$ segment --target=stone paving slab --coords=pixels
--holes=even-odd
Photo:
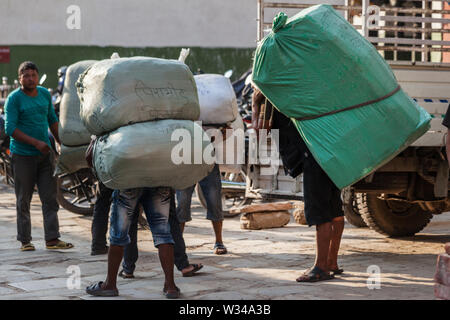
[[[241,230],[239,217],[225,219],[223,238],[230,254],[219,256],[213,254],[214,237],[210,221],[205,219],[205,211],[194,198],[192,212],[193,220],[186,224],[185,237],[189,257],[192,263],[202,263],[206,266],[194,277],[183,278],[179,271],[175,270],[175,281],[182,291],[182,299],[200,300],[205,299],[219,300],[226,299],[296,299],[300,300],[319,299],[434,299],[433,282],[437,255],[444,251],[443,244],[450,241],[450,214],[446,213],[436,217],[422,232],[413,237],[394,239],[387,238],[365,228],[359,229],[346,224],[339,261],[346,271],[342,276],[334,280],[315,284],[299,284],[294,281],[302,272],[313,264],[315,256],[315,229],[296,224],[293,220],[285,227],[265,230]],[[85,293],[85,286],[105,279],[107,264],[107,255],[90,256],[90,238],[91,218],[71,213],[63,209],[59,211],[60,227],[63,240],[74,243],[75,249],[51,251],[45,249],[40,202],[38,196],[34,196],[31,209],[33,242],[37,250],[33,252],[19,252],[20,243],[16,241],[15,198],[12,188],[0,186],[0,299],[69,299],[98,300],[106,298],[92,297]],[[151,234],[148,230],[140,230],[138,235],[139,257],[135,273],[136,279],[117,279],[121,297],[111,299],[165,299],[162,293],[164,278]],[[367,288],[368,273],[367,268],[371,265],[378,265],[381,270],[381,290],[371,290]],[[71,275],[67,271],[69,266],[78,266],[81,272],[80,289],[69,289],[66,282]]]

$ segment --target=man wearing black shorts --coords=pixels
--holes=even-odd
[[[314,266],[295,280],[299,282],[313,282],[331,279],[337,274],[341,274],[343,270],[338,267],[337,258],[344,226],[344,218],[340,191],[322,169],[313,157],[292,121],[274,108],[272,129],[279,129],[279,142],[278,147],[284,167],[288,174],[294,178],[303,172],[303,177],[305,212],[305,217],[309,226],[316,225],[316,258]],[[258,130],[257,123],[261,104],[266,100],[261,91],[255,88],[252,103],[252,123],[254,128]],[[266,102],[270,107],[270,102]]]

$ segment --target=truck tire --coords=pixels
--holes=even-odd
[[[359,193],[357,194],[353,194],[352,196],[351,203],[347,204],[344,204],[344,214],[347,221],[349,223],[354,226],[358,228],[365,228],[368,226],[367,225],[363,219],[359,211],[358,202],[364,202],[365,200],[365,194],[361,194]]]
[[[359,210],[363,219],[370,228],[378,233],[392,237],[412,236],[423,229],[430,221],[432,217],[432,213],[422,210],[418,204],[410,203],[400,200],[384,200],[379,198],[379,195],[373,194],[366,194],[366,201],[359,202]]]

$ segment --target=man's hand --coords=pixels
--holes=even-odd
[[[34,146],[35,146],[35,148],[39,150],[41,153],[45,155],[49,153],[50,152],[50,148],[45,142],[38,140],[37,141]]]
[[[50,147],[44,142],[40,140],[38,140],[24,133],[18,129],[15,129],[12,135],[12,137],[18,141],[28,144],[35,147],[38,150],[44,155],[49,153],[50,151]]]

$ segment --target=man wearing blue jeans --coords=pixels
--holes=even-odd
[[[108,188],[99,180],[99,193],[95,204],[92,225],[92,248],[91,255],[104,254],[108,253],[108,247],[106,244],[106,235],[108,227],[108,218],[114,190]],[[188,277],[192,276],[204,266],[201,264],[190,264],[185,249],[185,244],[176,214],[175,209],[174,191],[171,188],[170,197],[169,221],[172,237],[174,241],[174,258],[176,267],[182,273],[183,277]],[[136,212],[131,222],[129,231],[130,243],[125,247],[124,252],[123,270],[118,274],[124,278],[134,278],[135,264],[138,258],[137,235],[139,211],[140,207],[136,206]],[[85,156],[87,164],[91,168],[93,167],[92,160],[92,153],[96,138],[91,140]]]
[[[215,254],[226,254],[227,250],[223,243],[222,236],[222,229],[224,216],[222,209],[221,182],[221,177],[218,163],[216,164],[211,173],[200,181],[199,184],[205,198],[207,205],[207,219],[211,220],[215,235],[215,244],[214,246]],[[191,200],[195,185],[176,192],[178,202],[177,213],[178,221],[179,219],[182,233],[184,230],[185,223],[192,220],[191,213]]]
[[[186,252],[185,244],[176,214],[175,205],[175,196],[173,190],[171,190],[170,199],[170,203],[169,222],[171,234],[174,241],[174,262],[177,269],[181,272],[183,277],[188,277],[192,276],[204,266],[201,264],[190,264]],[[133,217],[130,227],[129,235],[130,237],[130,242],[124,249],[124,256],[122,266],[123,269],[119,272],[119,276],[126,278],[134,278],[134,272],[138,258],[137,236],[138,226],[139,207],[136,207],[137,211]]]
[[[168,222],[170,207],[170,188],[164,187],[155,187],[153,188],[139,188],[123,190],[116,190],[113,194],[113,203],[111,216],[110,233],[110,247],[108,253],[108,271],[106,280],[93,284],[85,289],[87,293],[96,296],[117,296],[119,293],[116,284],[118,271],[123,255],[124,247],[130,243],[129,231],[131,223],[135,217],[139,203],[143,206],[153,237],[154,244],[158,249],[159,257],[165,276],[165,281],[163,290],[165,297],[172,299],[180,297],[180,290],[175,286],[173,271],[174,261],[173,240],[170,231],[170,227]]]

